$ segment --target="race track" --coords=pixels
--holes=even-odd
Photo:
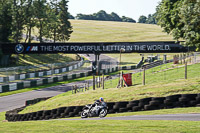
[[[57,95],[71,90],[73,85],[78,85],[78,86],[83,84],[87,82],[85,81],[81,81],[77,82],[66,84],[61,85],[37,90],[21,93],[11,95],[7,96],[0,97],[0,112],[2,112],[17,108],[21,107],[25,105],[25,101],[37,98],[48,97],[55,96]],[[100,58],[100,60],[104,62],[103,67],[104,68],[112,66],[117,65],[117,61],[112,58],[109,57],[104,55],[101,55]],[[78,70],[76,70],[68,73],[86,72],[85,71],[91,70],[91,68],[84,68],[86,69]],[[95,56],[90,54],[89,56],[85,55],[89,60],[93,61]],[[92,80],[86,80],[88,81],[91,86],[92,84]]]

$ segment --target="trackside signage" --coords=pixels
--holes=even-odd
[[[125,49],[125,53],[134,53],[132,52],[141,53],[165,53],[182,52],[186,52],[189,50],[181,45],[174,42],[115,42],[111,43],[33,43],[29,44],[25,43],[21,43],[17,44],[13,43],[1,44],[2,50],[4,54],[33,54],[60,53],[111,53],[120,53],[120,49]]]

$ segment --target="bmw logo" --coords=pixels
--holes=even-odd
[[[21,53],[24,51],[24,46],[21,44],[17,44],[15,48],[16,53],[20,54]]]

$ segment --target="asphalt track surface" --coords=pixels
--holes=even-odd
[[[168,120],[183,121],[200,121],[200,114],[167,114],[163,115],[141,115],[127,116],[117,117],[113,117],[97,118],[88,118],[80,119],[82,118],[78,119],[60,119],[63,120]]]
[[[7,96],[0,97],[0,112],[2,112],[17,108],[21,107],[25,105],[25,101],[37,98],[48,97],[55,96],[57,95],[71,90],[74,85],[81,86],[82,86],[87,82],[89,82],[90,85],[92,85],[92,80],[86,80],[88,81],[83,81],[75,82],[67,84],[60,85],[58,86],[50,87],[38,90],[31,91],[22,93],[15,94]],[[103,67],[104,68],[108,68],[108,67],[117,65],[117,61],[114,59],[104,55],[101,55],[100,58],[100,60],[104,62]],[[83,68],[85,69],[81,69],[70,72],[68,73],[73,73],[84,72],[92,69],[90,68]],[[94,60],[94,55],[83,55],[88,57],[87,58],[92,61]]]

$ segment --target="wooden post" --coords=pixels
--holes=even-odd
[[[102,82],[103,80],[101,76],[100,80],[101,78],[100,82],[101,81],[100,83],[100,87],[102,87]]]
[[[179,55],[177,55],[178,61],[178,65],[180,61]]]
[[[145,85],[145,66],[143,69],[143,85]]]
[[[87,83],[88,87],[87,88],[89,91],[89,80]]]
[[[98,77],[96,77],[96,88],[98,88],[98,83],[97,80],[98,82]]]
[[[182,54],[180,54],[180,59],[182,65]]]
[[[87,89],[86,84],[86,82],[84,86],[86,92]]]
[[[104,74],[101,76],[103,76],[102,79],[102,87],[104,90]]]
[[[101,86],[101,78],[99,74],[99,89]]]
[[[93,73],[93,90],[95,90],[95,75]]]
[[[121,87],[125,86],[123,84],[123,70],[121,73]]]
[[[72,86],[72,93],[73,95],[74,86]]]
[[[77,86],[76,85],[74,86],[75,90],[75,95],[77,92]]]
[[[187,79],[187,62],[185,62],[185,79]]]

